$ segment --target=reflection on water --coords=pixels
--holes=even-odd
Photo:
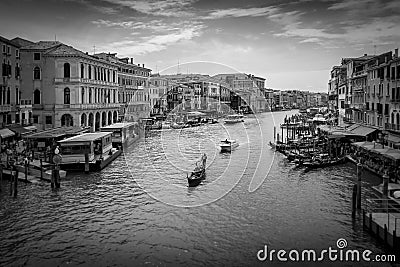
[[[227,265],[240,266],[257,264],[256,252],[266,244],[272,249],[310,248],[323,249],[335,245],[338,238],[346,238],[349,248],[360,249],[369,249],[376,253],[384,253],[377,242],[361,229],[361,221],[351,222],[351,191],[355,178],[355,167],[347,164],[305,173],[267,147],[268,141],[273,139],[273,120],[281,122],[286,112],[248,117],[245,123],[230,125],[215,124],[179,130],[171,130],[153,133],[133,146],[103,171],[89,174],[69,174],[59,191],[52,191],[49,185],[20,185],[18,199],[8,197],[8,182],[3,182],[3,191],[0,195],[0,225],[2,236],[0,243],[0,265],[56,266],[61,265],[105,266],[170,265]],[[207,178],[196,188],[187,188],[186,173],[190,172],[202,153],[207,153]],[[232,153],[219,153],[219,141],[226,138],[239,140],[240,146]],[[373,176],[365,177],[363,195],[368,196],[372,194],[368,188],[369,184],[379,184],[380,180]]]

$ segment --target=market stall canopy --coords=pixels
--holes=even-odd
[[[186,114],[193,116],[205,116],[206,114],[201,112],[195,111],[191,111],[193,112],[189,112]]]
[[[7,138],[15,135],[15,133],[7,128],[3,128],[5,129],[0,129],[0,134],[1,138]]]
[[[390,158],[394,160],[400,160],[400,151],[394,149],[390,149],[390,151],[388,151],[383,154],[382,155],[386,157]]]
[[[360,125],[356,125],[359,127],[355,127],[353,128],[354,125],[353,125],[349,127],[348,130],[353,133],[360,136],[367,136],[372,133],[379,130],[377,130],[377,129],[365,126]]]
[[[37,130],[36,126],[24,126],[26,127],[19,125],[14,125],[16,126],[11,126],[9,129],[15,133],[21,135],[21,136],[24,135],[30,134],[36,132]]]
[[[368,141],[364,141],[360,142],[356,142],[351,144],[358,147],[365,147],[363,146],[373,145],[373,143]]]

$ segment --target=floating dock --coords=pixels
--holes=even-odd
[[[380,239],[387,245],[393,249],[398,250],[400,247],[400,238],[397,234],[400,233],[400,213],[395,212],[383,213],[385,212],[378,213],[380,212],[374,213],[367,213],[363,210],[363,226],[369,231],[376,237]]]

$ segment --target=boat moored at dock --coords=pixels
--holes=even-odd
[[[244,115],[240,114],[236,114],[232,115],[228,115],[225,119],[224,122],[227,124],[232,124],[237,123],[244,122]]]
[[[112,146],[116,148],[121,148],[130,146],[133,143],[139,138],[138,127],[138,123],[134,122],[122,122],[120,123],[116,123],[111,125],[105,126],[101,128],[101,132],[112,132],[111,138],[112,142]]]
[[[112,147],[112,132],[96,132],[94,133],[87,133],[59,141],[62,157],[62,161],[60,164],[61,169],[69,171],[69,170],[88,171],[96,171],[101,170],[121,154],[121,150],[116,149]]]

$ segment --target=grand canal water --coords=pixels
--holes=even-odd
[[[362,230],[360,219],[351,221],[351,192],[355,179],[355,168],[350,164],[317,170],[306,173],[269,148],[267,142],[273,139],[274,121],[278,123],[290,112],[267,113],[248,117],[243,124],[228,125],[216,124],[184,129],[154,132],[131,147],[119,158],[101,172],[88,174],[69,174],[58,191],[51,190],[49,184],[31,185],[20,184],[18,199],[10,198],[8,192],[8,182],[3,181],[3,191],[0,195],[0,266],[137,266],[224,265],[235,266],[272,264],[257,261],[256,253],[266,245],[271,249],[326,249],[330,246],[336,249],[336,242],[340,237],[347,240],[349,249],[370,250],[376,253],[385,253],[379,242]],[[187,188],[186,175],[203,152],[207,154],[207,179],[196,188]],[[219,153],[218,142],[226,137],[238,140],[241,145],[231,154]],[[363,199],[373,196],[369,186],[380,183],[379,178],[366,174],[363,178]]]

